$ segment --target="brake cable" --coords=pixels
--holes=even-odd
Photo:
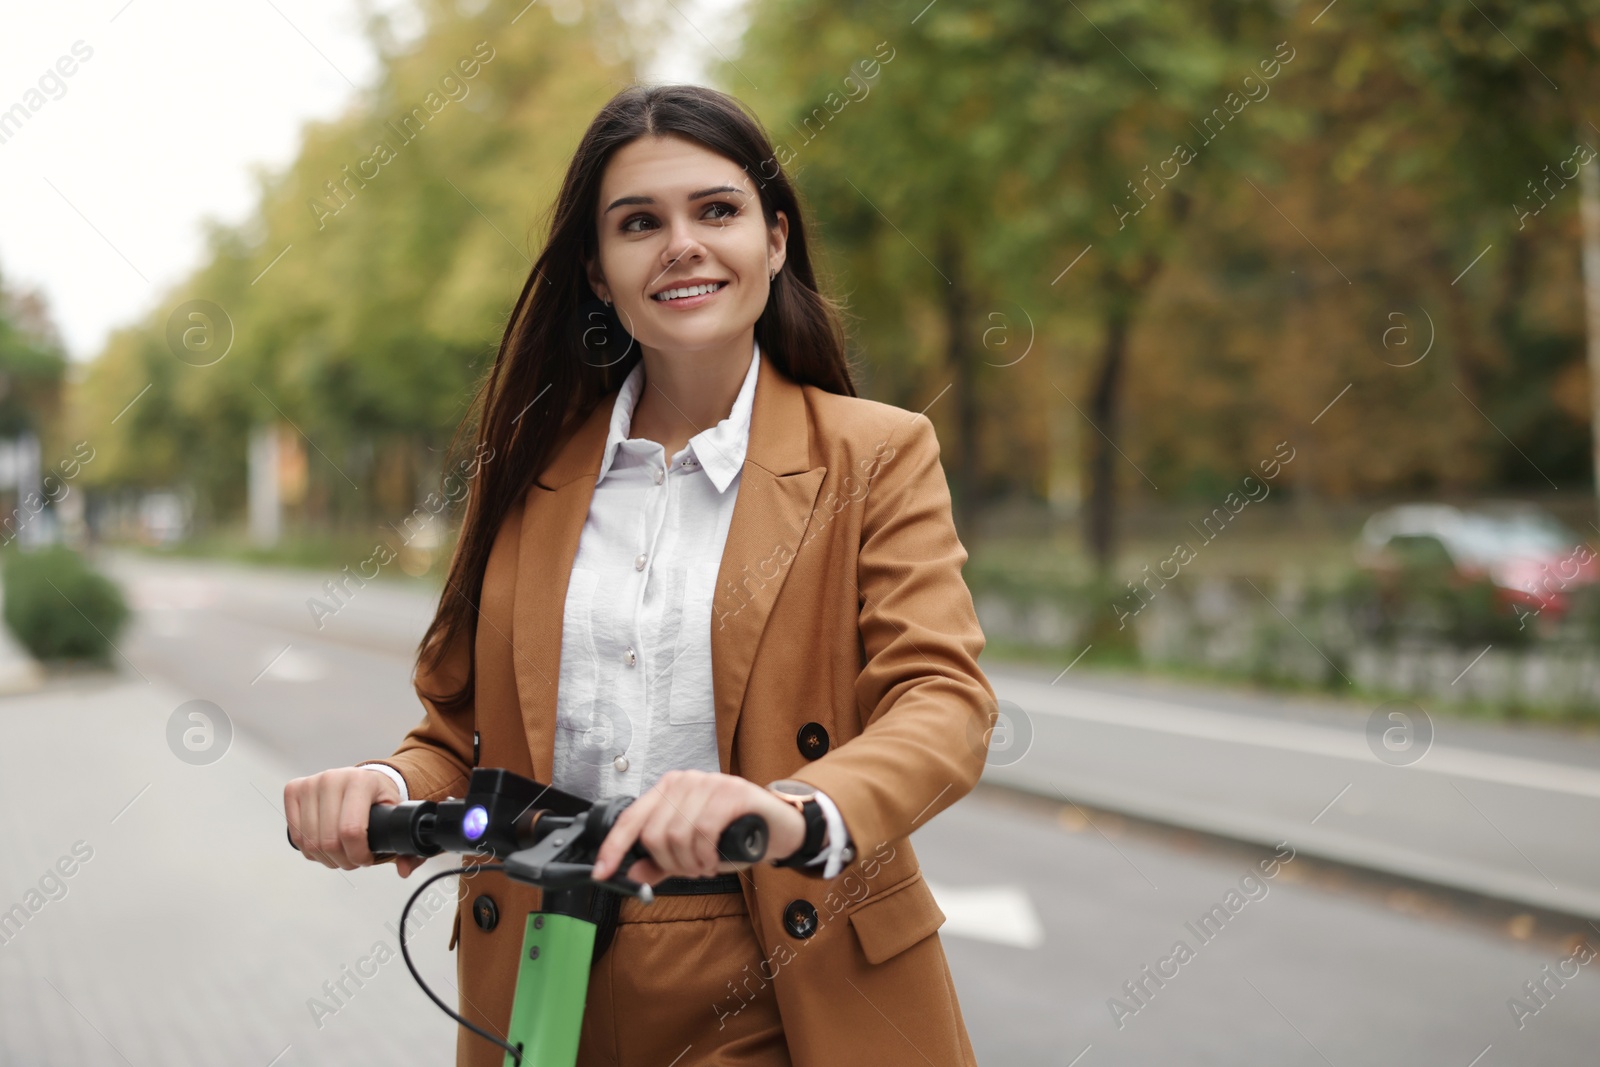
[[[520,1066],[522,1056],[521,1051],[499,1037],[482,1029],[459,1014],[436,995],[419,973],[410,956],[407,941],[407,918],[412,907],[420,896],[432,883],[448,876],[489,871],[505,871],[504,864],[477,864],[452,868],[433,874],[419,885],[402,910],[399,932],[399,938],[402,956],[413,978],[429,998],[442,1010],[461,1026],[505,1049],[513,1058],[514,1063]]]

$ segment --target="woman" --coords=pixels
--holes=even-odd
[[[654,904],[623,899],[613,938],[590,978],[579,1059],[586,1066],[972,1064],[974,1059],[937,932],[943,918],[923,879],[907,835],[972,788],[983,768],[995,694],[976,662],[984,642],[967,588],[936,437],[926,416],[856,397],[836,310],[817,289],[799,203],[760,126],[732,97],[701,87],[629,87],[596,116],[568,168],[547,245],[526,282],[478,401],[473,486],[438,612],[420,645],[416,688],[427,714],[388,759],[291,781],[284,792],[291,832],[307,857],[344,870],[374,862],[364,838],[369,805],[460,795],[473,766],[501,767],[585,796],[637,795],[603,844],[595,874],[605,878],[636,838],[652,853],[625,873],[658,887]],[[539,892],[492,872],[462,878],[455,932],[463,1016],[493,1033],[505,1033],[526,912],[538,906]],[[769,861],[731,875],[713,845],[731,819],[753,811],[770,824]],[[500,1048],[462,1028],[458,1065],[500,1065]]]

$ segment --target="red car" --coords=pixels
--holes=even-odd
[[[1553,516],[1531,505],[1516,503],[1488,503],[1469,510],[1442,504],[1407,504],[1381,511],[1367,519],[1360,536],[1357,555],[1362,566],[1382,572],[1397,569],[1403,557],[1437,560],[1465,580],[1488,579],[1509,608],[1557,619],[1567,610],[1573,589],[1600,581],[1600,554]]]

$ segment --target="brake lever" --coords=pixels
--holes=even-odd
[[[514,852],[504,859],[504,873],[514,880],[545,889],[568,889],[591,885],[636,898],[648,904],[655,898],[652,886],[629,879],[619,873],[606,880],[597,880],[593,877],[594,863],[573,862],[564,858],[568,851],[583,846],[586,826],[580,822],[553,832],[532,847]],[[627,870],[632,861],[626,861],[620,870]],[[629,855],[634,860],[641,858],[630,851]]]
[[[592,879],[593,865],[589,866],[592,884],[598,887],[638,898],[644,903],[650,903],[654,898],[654,888],[647,883],[636,882],[623,875],[639,860],[645,858],[644,851],[636,841],[619,863],[616,871],[610,878],[603,880]]]

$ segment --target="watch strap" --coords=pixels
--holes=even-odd
[[[808,799],[800,807],[806,826],[806,834],[802,845],[790,856],[774,861],[775,866],[790,868],[798,868],[803,867],[822,853],[823,843],[827,828],[821,805],[814,799]]]

